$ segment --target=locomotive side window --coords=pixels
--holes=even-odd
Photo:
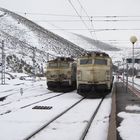
[[[51,68],[55,68],[58,67],[58,63],[49,63],[49,67]]]
[[[95,59],[94,62],[94,64],[101,65],[107,65],[107,60],[103,59]]]
[[[92,64],[92,59],[81,59],[80,61],[80,65],[91,64]]]

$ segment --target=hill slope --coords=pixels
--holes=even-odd
[[[68,35],[64,34],[60,34],[58,35],[38,25],[30,20],[23,17],[15,13],[3,8],[0,8],[0,41],[4,39],[4,46],[6,57],[15,55],[16,59],[20,59],[17,61],[25,62],[30,65],[33,65],[33,58],[34,56],[37,64],[37,65],[41,65],[42,63],[46,63],[47,60],[53,58],[51,57],[60,56],[70,56],[77,57],[83,53],[87,50],[99,50],[112,51],[116,51],[120,50],[116,48],[104,43],[99,41],[97,42],[94,40],[88,38],[81,35],[74,34]]]

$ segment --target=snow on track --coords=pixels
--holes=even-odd
[[[85,128],[91,117],[95,111],[101,100],[102,99],[84,99],[83,101],[76,105],[76,106],[52,123],[40,133],[33,137],[32,139],[37,140],[45,140],[48,138],[51,140],[56,140],[56,138],[62,140],[76,140],[80,139],[81,136],[85,129]]]
[[[33,131],[34,131],[39,127],[46,123],[57,115],[76,102],[82,98],[82,97],[78,95],[74,92],[70,92],[72,93],[64,94],[62,98],[62,96],[45,101],[41,103],[35,104],[41,106],[50,106],[54,107],[50,110],[39,110],[31,109],[36,105],[31,106],[28,107],[12,113],[10,113],[6,115],[1,116],[0,121],[0,131],[1,129],[0,138],[2,138],[4,140],[11,140],[11,139],[15,140],[19,140],[23,139],[27,136]],[[6,136],[5,134],[6,131]]]

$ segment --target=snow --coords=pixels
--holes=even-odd
[[[100,101],[100,99],[96,100],[95,101],[86,99],[72,110],[71,110],[66,114],[59,119],[58,119],[46,129],[37,137],[36,136],[32,139],[39,140],[46,140],[44,139],[49,138],[51,140],[56,140],[56,138],[60,140],[65,140],[67,139],[72,140],[76,140],[80,139],[79,135],[78,134],[82,133],[88,122],[87,120],[89,120],[92,114],[96,108]],[[53,130],[56,129],[55,131]],[[49,131],[46,131],[47,130]]]
[[[88,133],[85,139],[86,140],[91,140],[92,137],[94,137],[94,140],[107,140],[108,131],[109,121],[109,116],[111,109],[111,105],[110,107],[111,102],[111,98],[110,96],[112,95],[108,95],[103,102],[103,105],[102,103],[101,108],[97,114],[94,120],[94,123],[92,123],[91,128]]]
[[[121,121],[121,125],[122,126],[118,127],[118,131],[119,131],[121,136],[123,139],[124,140],[138,140],[140,137],[140,131],[139,133],[140,127],[140,114],[134,113],[130,113],[122,112],[117,115],[123,119],[122,123]]]
[[[6,94],[7,98],[0,102],[0,128],[1,132],[0,135],[0,139],[5,140],[16,140],[23,139],[28,136],[31,132],[36,130],[36,129],[54,118],[58,114],[59,114],[71,105],[83,98],[80,95],[76,94],[76,91],[73,91],[67,94],[62,95],[52,99],[46,100],[54,95],[58,95],[62,93],[55,93],[48,90],[46,86],[46,79],[43,78],[34,82],[31,80],[18,80],[22,74],[13,74],[16,78],[8,81],[6,78],[6,85],[0,85],[1,97]],[[51,138],[58,139],[65,139],[69,131],[69,138],[77,140],[78,134],[83,130],[87,123],[87,121],[91,116],[92,112],[94,111],[100,100],[99,98],[94,100],[90,99],[86,99],[80,104],[64,116],[55,122],[50,126],[46,129],[49,129],[47,139],[52,140]],[[103,127],[102,136],[103,140],[106,137],[109,120],[108,117],[110,113],[111,98],[111,94],[105,101],[104,105],[103,105],[99,115],[102,114],[101,117],[96,120],[98,126],[96,131],[99,131],[96,135],[97,139],[101,136],[100,131],[100,127]],[[48,110],[38,110],[32,109],[35,105],[44,106],[52,106],[52,109]],[[23,88],[23,92],[21,95],[20,89]],[[104,111],[103,106],[106,106],[106,109]],[[71,127],[67,128],[67,123]],[[56,131],[55,128],[60,128]],[[90,139],[91,135],[87,138]],[[37,104],[31,104],[35,102]],[[73,129],[74,131],[76,133],[73,133]],[[62,132],[61,134],[58,132]],[[42,140],[44,139],[41,137]],[[45,135],[45,133],[42,134]],[[55,136],[54,134],[55,131]]]
[[[127,105],[125,108],[126,112],[121,112],[116,115],[121,118],[122,118],[122,121],[120,125],[117,129],[117,130],[119,133],[122,139],[123,137],[123,140],[138,140],[140,137],[140,132],[139,134],[140,126],[140,105],[138,104],[129,104],[131,105]],[[135,78],[134,76],[134,82],[138,84],[140,84],[140,80],[139,78]],[[138,89],[140,89],[140,86],[136,85],[134,86]],[[132,79],[132,77],[127,78],[131,81]]]
[[[73,91],[67,94],[62,95],[52,99],[47,99],[53,96],[61,94],[60,92],[55,93],[48,90],[46,84],[46,78],[37,79],[35,82],[31,79],[23,80],[18,79],[22,76],[27,76],[27,75],[12,73],[15,78],[10,80],[6,79],[6,85],[0,85],[0,97],[7,96],[4,101],[0,101],[0,140],[18,140],[26,138],[31,132],[35,131],[39,127],[53,119],[57,114],[59,114],[71,105],[83,98],[80,95],[76,94],[76,91]],[[87,120],[90,118],[92,113],[96,107],[100,100],[101,99],[87,99],[82,101],[82,103],[77,106],[62,117],[58,119],[51,124],[39,135],[33,138],[38,139],[44,140],[43,139],[53,140],[58,139],[64,140],[68,139],[77,140],[79,137],[79,133],[81,133],[87,124]],[[140,129],[140,106],[135,104],[131,105],[126,106],[126,111],[131,111],[129,112],[121,112],[117,115],[123,119],[120,125],[117,129],[121,136],[125,140],[135,140],[139,139],[140,135],[139,131]],[[86,140],[90,140],[94,138],[96,140],[107,140],[108,127],[109,123],[109,118],[111,107],[111,94],[109,94],[103,102],[100,109],[91,126],[85,139]],[[48,110],[40,110],[32,109],[35,105],[42,106],[52,106],[52,109]],[[140,79],[137,79],[137,83],[140,83]],[[21,95],[21,89],[22,88],[23,92]],[[130,113],[132,110],[135,113]]]
[[[140,111],[140,106],[136,105],[130,105],[126,107],[126,110],[131,110]]]
[[[18,80],[22,76],[27,76],[27,75],[11,73],[15,76],[15,79],[7,80],[8,76],[6,74],[6,85],[0,85],[0,98],[6,96],[5,100],[1,101],[0,102],[0,140],[15,140],[24,139],[31,132],[36,130],[40,126],[46,122],[50,120],[58,113],[66,109],[70,105],[74,103],[82,97],[78,95],[77,96],[76,91],[74,91],[68,94],[60,97],[55,100],[44,100],[51,97],[62,93],[54,93],[49,91],[46,86],[46,78],[39,79],[35,82],[30,78],[23,80]],[[74,111],[73,121],[69,120],[73,118],[69,117],[72,113],[70,113],[64,116],[58,122],[58,120],[48,127],[47,139],[67,139],[67,132],[72,137],[68,137],[73,140],[73,139],[78,137],[77,133],[81,132],[81,127],[87,124],[85,120],[90,116],[91,111],[95,106],[98,102],[98,100],[88,100],[78,107],[83,110],[83,113],[78,113],[79,110],[77,106]],[[139,134],[140,126],[140,106],[131,104],[128,106],[126,106],[126,111],[133,111],[136,113],[121,112],[117,115],[123,119],[120,125],[117,129],[121,136],[125,140],[136,140],[140,138],[140,132]],[[94,140],[103,140],[107,139],[108,126],[109,122],[109,117],[111,106],[111,94],[105,100],[92,125],[90,130],[87,135],[85,139],[88,140],[92,140],[94,135]],[[8,17],[1,21],[4,23],[10,21],[9,25],[12,23],[13,26],[21,29],[22,32],[28,32],[28,34],[22,39],[27,38],[29,44],[31,43],[35,46],[40,46],[35,34],[24,25],[20,24],[17,25],[15,19]],[[91,46],[88,42],[81,39],[76,35],[64,32],[54,32],[63,37],[88,50],[92,50],[96,49],[95,46]],[[106,51],[112,57],[113,61],[120,60],[124,57],[131,55],[131,47],[127,47],[118,52]],[[35,110],[31,109],[36,105],[44,105],[51,106],[54,108],[51,110]],[[140,79],[134,79],[139,85]],[[13,35],[9,26],[8,30],[11,35]],[[72,127],[66,129],[66,123],[67,124]],[[50,53],[56,55],[54,52],[49,50]],[[8,26],[3,26],[4,31]],[[46,139],[46,135],[44,132],[43,134]],[[44,139],[40,136],[39,136],[41,140]],[[4,13],[0,11],[0,15]],[[15,33],[19,33],[18,29]],[[76,126],[80,129],[75,129]],[[73,131],[70,130],[75,130],[75,134]],[[60,129],[62,133],[60,135]],[[42,103],[40,102],[42,99]],[[32,103],[36,102],[36,104]],[[93,106],[93,108],[90,107]]]

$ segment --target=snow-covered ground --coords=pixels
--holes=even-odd
[[[140,138],[140,132],[139,134],[140,126],[140,104],[133,104],[135,103],[131,104],[125,107],[126,112],[121,112],[116,115],[121,118],[122,118],[122,121],[120,125],[117,129],[117,130],[120,134],[120,135],[123,139],[124,140],[139,140]],[[134,77],[134,83],[136,83],[139,85],[134,85],[136,88],[140,90],[140,79]],[[132,82],[132,77],[130,77],[129,76],[128,81]],[[130,84],[132,84],[131,82]]]
[[[22,74],[11,74],[17,77],[10,80],[6,79],[6,85],[0,85],[0,98],[6,95],[5,100],[1,101],[0,102],[0,140],[22,140],[33,131],[34,131],[45,123],[50,120],[63,110],[72,104],[83,98],[80,95],[76,94],[76,91],[70,92],[61,96],[59,96],[62,93],[55,93],[48,90],[46,84],[46,78],[37,79],[36,82],[29,78],[28,76],[26,80],[18,80]],[[45,139],[52,140],[56,139],[59,140],[74,139],[76,140],[79,132],[86,123],[86,119],[90,116],[91,110],[93,110],[98,103],[100,99],[85,99],[84,102],[72,111],[74,115],[72,119],[70,116],[72,113],[70,112],[62,118],[58,120],[51,125],[47,127],[48,131],[45,135],[45,138],[40,137],[36,137],[36,139],[41,140]],[[126,110],[136,110],[136,113],[131,113],[121,112],[117,115],[123,119],[121,125],[117,129],[124,140],[138,140],[140,137],[139,129],[140,131],[140,113],[138,113],[140,110],[140,106],[136,105],[130,105],[126,106]],[[111,108],[111,97],[110,93],[103,103],[96,117],[86,138],[86,140],[90,140],[94,138],[94,140],[107,140],[108,127],[109,121],[109,116]],[[53,108],[49,110],[36,110],[32,109],[35,105],[44,106],[50,106]],[[47,98],[58,95],[58,97],[51,99]],[[70,125],[69,129],[67,129],[66,125]],[[140,79],[136,81],[140,83]],[[77,108],[81,108],[82,112]],[[81,112],[81,114],[78,113]],[[73,121],[70,120],[73,119]]]
[[[33,131],[40,127],[45,123],[49,121],[64,110],[82,98],[80,95],[76,94],[76,91],[70,92],[61,96],[48,100],[47,99],[53,96],[58,95],[62,93],[54,93],[48,90],[47,88],[45,79],[38,79],[34,83],[32,79],[22,80],[18,80],[22,74],[13,74],[16,78],[10,80],[6,79],[6,85],[0,85],[0,90],[1,92],[0,97],[6,96],[5,100],[0,101],[0,139],[5,140],[18,140],[23,139],[29,135]],[[61,125],[57,124],[58,130],[55,130],[55,136],[54,133],[54,129],[50,129],[50,127],[54,128],[53,124],[49,127],[48,128],[50,133],[48,134],[47,139],[51,140],[54,139],[65,139],[64,135],[68,137],[67,133],[69,133],[69,138],[73,138],[77,139],[78,135],[82,130],[82,125],[84,130],[84,128],[87,123],[86,120],[90,117],[92,112],[96,107],[100,100],[101,99],[90,100],[92,99],[85,99],[83,103],[78,106],[72,111],[61,119]],[[93,131],[89,132],[86,139],[91,139],[92,133],[96,134],[96,140],[103,139],[107,139],[107,135],[109,120],[109,116],[111,108],[111,94],[106,99],[99,114],[98,113],[99,118],[97,117],[93,126],[91,126]],[[36,110],[32,109],[35,105],[44,106],[52,106],[52,109],[48,110]],[[68,131],[66,123],[70,126]],[[74,117],[69,117],[72,113]],[[59,133],[63,130],[63,134]],[[100,126],[103,126],[101,131]],[[107,108],[104,110],[104,106]],[[41,140],[43,140],[42,138],[41,136]],[[43,138],[46,139],[46,137]],[[81,109],[78,108],[83,108]],[[94,133],[97,132],[99,133]]]

